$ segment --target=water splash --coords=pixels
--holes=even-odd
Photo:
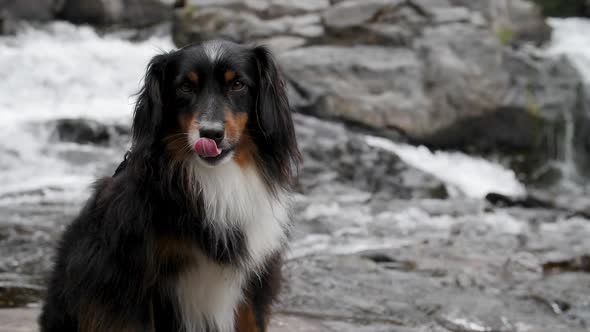
[[[514,172],[496,163],[478,157],[474,157],[458,152],[444,152],[440,151],[434,152],[423,146],[418,147],[394,142],[383,138],[367,136],[366,140],[369,145],[395,153],[403,160],[414,167],[432,175],[438,178],[453,188],[457,188],[464,196],[475,198],[483,198],[489,193],[498,193],[518,197],[526,195],[526,190],[523,184],[518,181]]]

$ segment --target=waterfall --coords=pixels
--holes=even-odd
[[[549,54],[555,56],[566,56],[578,71],[585,83],[585,86],[581,88],[586,90],[586,93],[590,93],[590,20],[579,18],[572,18],[562,19],[552,18],[547,21],[553,29],[553,34],[551,44],[548,49]],[[571,182],[579,182],[579,174],[576,169],[574,145],[575,132],[576,128],[575,123],[576,120],[572,110],[564,113],[565,129],[563,140],[560,145],[563,152],[560,155],[559,167],[567,184],[574,184]],[[579,107],[584,107],[582,102]]]

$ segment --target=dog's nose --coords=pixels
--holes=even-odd
[[[200,137],[208,138],[214,140],[218,145],[223,140],[224,136],[224,129],[222,128],[203,128],[199,129]]]

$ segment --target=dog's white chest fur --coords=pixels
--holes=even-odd
[[[200,252],[195,252],[196,265],[181,275],[177,284],[176,291],[183,319],[187,332],[198,332],[212,329],[221,332],[234,332],[234,313],[243,297],[243,287],[249,273],[258,273],[265,260],[282,247],[285,241],[288,222],[288,196],[285,192],[274,196],[269,193],[255,169],[243,169],[231,161],[213,168],[198,167],[195,171],[195,188],[201,188],[207,215],[212,227],[219,232],[238,227],[244,233],[246,250],[249,254],[244,265],[219,265]]]

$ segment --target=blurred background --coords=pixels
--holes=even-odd
[[[159,52],[213,38],[270,45],[282,67],[288,86],[300,147],[304,156],[294,216],[295,226],[284,269],[286,283],[277,306],[273,331],[534,332],[581,332],[590,330],[590,85],[590,19],[590,0],[169,0],[0,0],[0,309],[0,331],[32,331],[57,238],[87,198],[93,178],[112,174],[129,146],[129,127],[135,97],[148,60]]]

